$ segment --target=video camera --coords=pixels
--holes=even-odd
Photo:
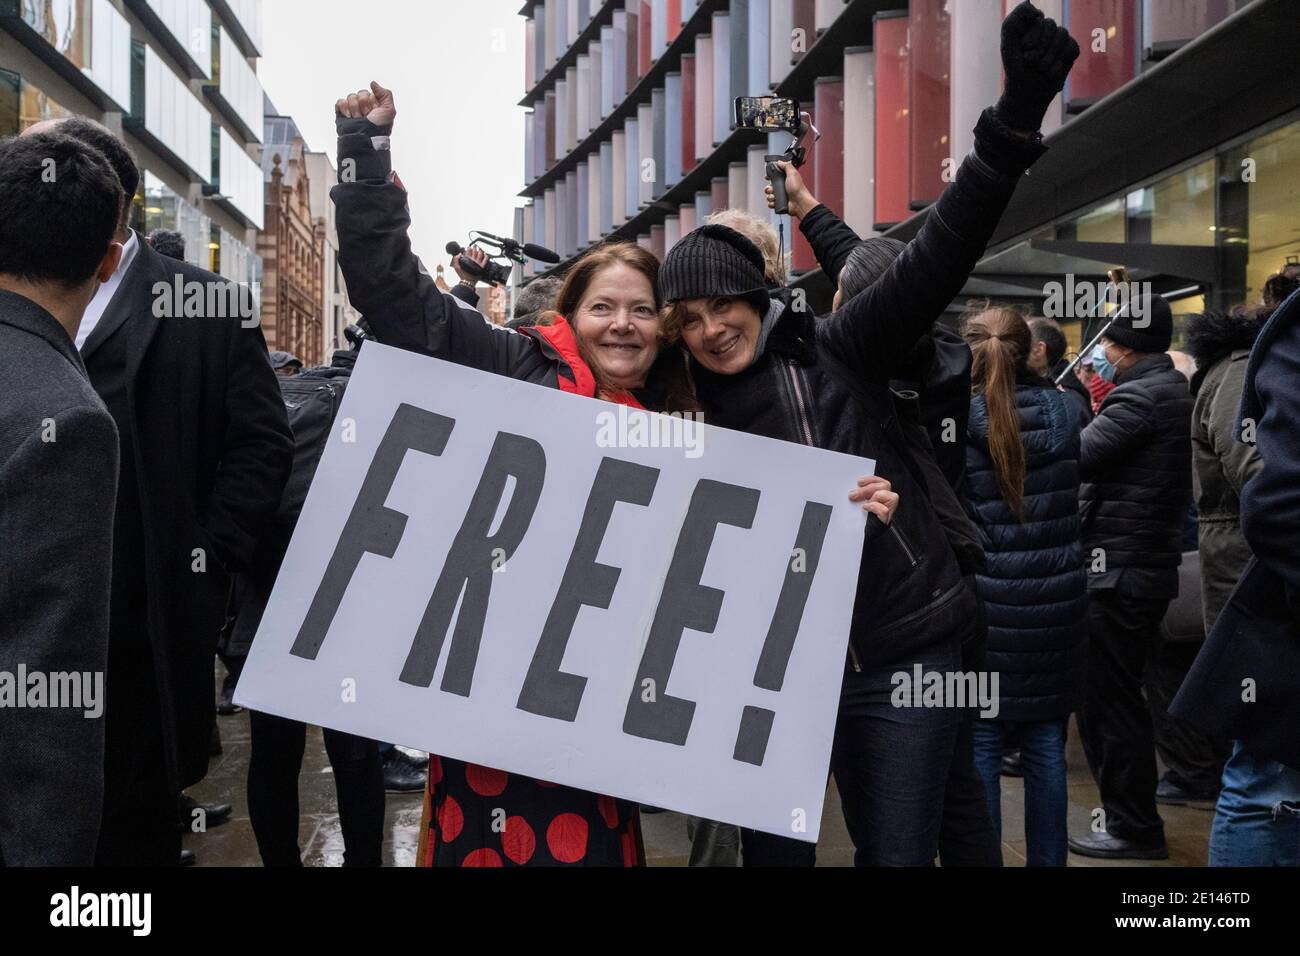
[[[345,338],[351,350],[358,351],[366,341],[375,341],[375,337],[366,320],[362,317],[356,324],[350,325],[345,329]]]
[[[785,160],[798,169],[807,161],[807,147],[803,144],[810,133],[814,143],[820,139],[820,132],[812,124],[810,114],[801,111],[798,100],[771,96],[741,97],[736,99],[733,129],[751,129],[788,132],[794,137],[790,148],[783,154],[765,156],[767,178],[772,184],[775,201],[775,212],[779,215],[788,215],[788,199],[785,173],[777,164]]]
[[[513,239],[500,237],[480,231],[471,231],[468,250],[455,241],[447,243],[446,250],[465,272],[493,286],[508,284],[512,270],[511,262],[522,264],[531,259],[550,264],[558,264],[561,260],[558,254],[546,248],[529,243],[521,243]],[[462,254],[475,247],[489,253],[489,262],[481,267]]]

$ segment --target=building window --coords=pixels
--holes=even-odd
[[[124,125],[172,164],[196,181],[208,182],[213,173],[211,151],[212,119],[205,106],[190,90],[187,81],[178,77],[150,46],[136,40],[132,45],[131,112],[124,120]]]
[[[1239,305],[1261,305],[1264,283],[1292,257],[1300,256],[1300,121],[1293,121],[1168,175],[1151,184],[1055,225],[1054,239],[1116,244],[1113,254],[1099,257],[1116,264],[1145,246],[1173,246],[1188,250],[1172,268],[1161,265],[1161,274],[1202,290],[1171,303],[1176,317],[1210,308],[1225,312]]]
[[[142,178],[141,189],[132,226],[146,238],[159,228],[180,233],[185,242],[185,261],[205,269],[209,264],[209,245],[211,230],[211,220],[167,186],[157,176],[146,170]]]
[[[910,105],[911,127],[910,196],[912,209],[923,208],[938,199],[945,187],[944,177],[945,161],[950,159],[950,47],[951,21],[946,0],[912,0],[910,20]]]
[[[1216,221],[1215,204],[1215,161],[1211,159],[1180,171],[1150,186],[1130,193],[1127,202],[1128,219],[1126,242],[1187,246],[1213,246],[1215,242]]]
[[[910,214],[907,200],[908,188],[910,137],[908,44],[908,21],[907,16],[877,16],[874,24],[876,57],[875,166],[875,218],[879,224],[893,224],[907,219]]]
[[[1234,0],[1153,0],[1144,0],[1145,47],[1148,59],[1159,59],[1173,52],[1190,40],[1197,37],[1228,16],[1241,4]]]
[[[80,70],[90,70],[92,63],[91,0],[11,0],[0,6],[6,8],[2,11],[21,18],[59,53]]]
[[[0,69],[0,137],[15,135],[40,121],[69,117],[71,113],[38,88],[27,82],[17,73]]]
[[[1218,181],[1219,185],[1217,243],[1224,286],[1223,294],[1227,302],[1261,303],[1265,281],[1282,267],[1288,256],[1300,256],[1300,120],[1257,137],[1219,156]]]
[[[1076,112],[1116,90],[1135,77],[1137,50],[1137,4],[1130,0],[1065,0],[1065,19],[1069,31],[1080,47],[1081,55],[1071,71],[1065,90],[1067,109]]]
[[[1057,225],[1056,239],[1084,242],[1124,243],[1126,222],[1125,211],[1125,200],[1117,198],[1071,220]]]

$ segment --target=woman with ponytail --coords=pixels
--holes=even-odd
[[[1020,747],[1024,772],[1027,855],[1029,866],[1065,866],[1067,852],[1066,727],[1072,707],[1072,656],[1084,637],[1086,621],[1086,578],[1078,508],[1080,435],[1078,416],[1065,393],[1027,368],[1032,335],[1024,316],[1014,308],[985,306],[968,314],[962,333],[973,354],[971,410],[967,441],[968,509],[979,530],[988,560],[987,572],[977,575],[977,588],[988,618],[988,671],[998,677],[996,713],[976,721],[975,759],[987,790],[990,811],[1000,832],[1000,773],[1004,744]]]

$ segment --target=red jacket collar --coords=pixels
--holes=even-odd
[[[529,327],[522,331],[542,344],[556,363],[560,387],[563,391],[588,397],[596,397],[596,382],[591,369],[582,357],[572,328],[565,318],[557,315],[550,325]],[[603,396],[606,400],[640,409],[645,408],[629,391],[607,393]]]

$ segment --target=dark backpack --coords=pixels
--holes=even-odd
[[[235,576],[226,621],[219,642],[222,653],[232,657],[246,656],[258,628],[344,396],[351,369],[332,367],[280,379],[282,397],[294,439],[294,461],[276,516],[264,531],[251,565],[247,570]]]
[[[293,526],[300,515],[343,398],[349,375],[334,374],[329,377],[295,376],[281,379],[281,391],[294,441],[294,458],[292,470],[283,494],[276,520]]]

